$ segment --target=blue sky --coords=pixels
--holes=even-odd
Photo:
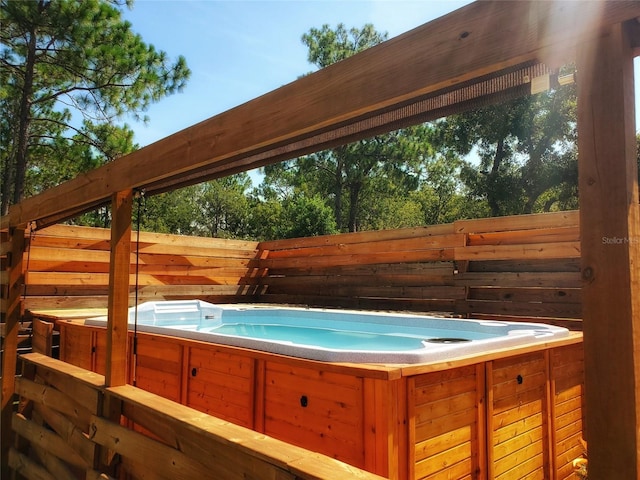
[[[291,82],[301,75],[315,69],[307,60],[307,50],[300,37],[311,28],[328,24],[333,27],[342,22],[347,28],[354,27],[360,28],[367,23],[372,23],[378,32],[387,32],[391,38],[470,3],[466,0],[208,0],[136,0],[132,10],[124,10],[124,17],[132,23],[134,31],[141,34],[145,42],[165,51],[172,58],[184,55],[193,74],[183,92],[170,96],[151,106],[147,113],[151,120],[145,125],[132,120],[128,122],[135,132],[135,142],[144,146]],[[636,76],[636,97],[640,97],[640,72]],[[636,114],[640,116],[640,105],[636,100]],[[636,58],[636,73],[640,62]]]

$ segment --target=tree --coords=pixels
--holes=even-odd
[[[196,235],[198,231],[194,218],[198,208],[197,201],[200,185],[193,185],[157,195],[137,199],[141,204],[141,208],[134,207],[134,215],[137,223],[137,216],[140,211],[140,225],[142,230],[165,233],[188,235]]]
[[[343,23],[339,23],[334,31],[326,23],[319,29],[315,28],[311,28],[308,33],[302,35],[302,41],[308,48],[308,61],[320,68],[324,68],[339,61],[343,60],[357,53],[380,43],[387,39],[388,33],[378,33],[372,24],[365,24],[361,30],[354,28],[347,30]]]
[[[339,231],[353,231],[380,225],[379,219],[374,218],[375,212],[383,213],[388,218],[392,218],[389,207],[402,208],[403,201],[387,201],[384,210],[380,204],[383,197],[405,194],[418,186],[417,171],[421,168],[415,163],[424,161],[424,157],[408,151],[405,145],[416,133],[416,129],[404,129],[384,135],[380,135],[325,151],[318,152],[282,164],[265,167],[265,183],[275,186],[271,192],[289,195],[291,187],[309,198],[321,198],[332,208],[336,226]],[[301,38],[308,48],[308,61],[321,69],[386,40],[388,34],[376,32],[373,26],[368,24],[361,29],[352,28],[348,30],[340,23],[334,30],[325,24],[321,29],[313,28]]]
[[[264,240],[315,236],[338,233],[332,210],[321,196],[314,193],[308,188],[308,184],[294,187],[295,180],[291,178],[285,164],[272,165],[273,169],[268,169],[267,177],[258,188],[252,192],[249,222],[253,238]]]
[[[200,191],[196,202],[199,208],[199,214],[197,218],[197,222],[200,233],[213,237],[226,238],[239,238],[246,237],[248,233],[249,201],[245,194],[251,186],[251,181],[247,173],[238,174],[207,182],[200,185]]]
[[[305,157],[299,161],[298,173],[309,176],[315,174],[319,185],[324,186],[324,192],[315,191],[322,196],[329,192],[333,200],[333,207],[335,222],[339,230],[343,230],[345,225],[350,232],[358,230],[358,218],[360,198],[368,180],[383,168],[381,152],[388,137],[381,136],[339,147],[332,150],[316,153]],[[326,24],[320,29],[313,28],[302,36],[302,41],[308,48],[308,61],[320,68],[324,68],[384,41],[387,37],[387,33],[377,33],[372,24],[366,24],[362,29],[352,28],[347,30],[341,22],[334,31]],[[343,214],[343,207],[346,203],[349,211],[344,219]],[[348,198],[344,198],[345,193]]]
[[[2,181],[1,212],[6,213],[10,204],[20,202],[26,193],[39,190],[28,183],[30,172],[44,172],[50,168],[66,171],[57,177],[62,180],[83,168],[94,168],[97,163],[107,162],[133,149],[128,126],[117,127],[114,123],[128,114],[140,120],[140,114],[152,103],[183,88],[190,73],[183,56],[171,63],[164,52],[144,43],[141,37],[131,31],[131,23],[123,21],[117,3],[103,0],[53,0],[19,1],[2,0],[0,4],[2,15],[0,66],[2,85],[0,89],[0,106],[4,114],[0,120]],[[78,166],[66,168],[65,164],[78,162]],[[58,165],[52,166],[55,157],[62,159]]]
[[[282,223],[285,227],[282,232],[280,238],[287,238],[308,237],[312,236],[333,234],[337,233],[336,227],[331,209],[327,207],[323,200],[318,196],[309,197],[305,195],[296,195],[283,204],[283,214]]]
[[[545,92],[453,116],[437,123],[441,133],[442,144],[461,155],[477,154],[479,163],[467,162],[462,169],[461,177],[473,195],[486,197],[492,216],[527,213],[577,207],[577,175],[575,87],[565,86]]]

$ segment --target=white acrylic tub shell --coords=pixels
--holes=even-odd
[[[129,309],[129,328],[144,332],[174,336],[327,362],[386,363],[412,364],[446,360],[496,349],[520,346],[539,341],[564,337],[570,335],[566,328],[537,323],[490,321],[431,317],[414,314],[252,305],[216,305],[197,300],[148,302]],[[87,325],[106,326],[106,316],[86,320]]]

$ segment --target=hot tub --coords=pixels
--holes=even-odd
[[[147,302],[129,310],[129,327],[145,332],[177,336],[197,340],[328,362],[415,364],[459,357],[495,349],[525,345],[542,339],[561,338],[570,334],[565,328],[542,324],[513,322],[439,318],[408,314],[283,307],[223,305],[215,305],[198,300]],[[105,325],[106,317],[87,320],[88,325]]]
[[[129,331],[127,355],[127,381],[133,385],[217,417],[264,434],[319,452],[394,480],[443,478],[573,478],[572,460],[581,454],[584,380],[582,334],[547,325],[434,318],[417,315],[262,306],[212,305],[194,301],[149,303],[132,310],[130,319],[132,330],[137,317],[137,335]],[[69,317],[62,311],[54,319],[60,334],[60,360],[100,373],[105,373],[108,332],[106,318]]]

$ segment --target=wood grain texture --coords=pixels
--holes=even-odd
[[[20,299],[24,291],[24,271],[26,267],[26,259],[24,255],[25,243],[25,231],[21,229],[12,229],[10,237],[10,249],[11,255],[8,262],[7,281],[5,293],[7,300],[2,302],[4,306],[5,318],[2,342],[2,372],[0,398],[0,425],[5,426],[0,429],[0,476],[5,477],[9,476],[8,463],[8,458],[12,435],[10,430],[7,426],[11,424],[13,411],[13,394],[15,390],[15,379],[17,364],[18,333],[20,321],[22,315]]]
[[[125,190],[112,194],[112,220],[109,280],[108,309],[107,350],[105,379],[108,385],[113,386],[125,384],[127,380],[126,376],[127,340],[128,321],[130,264],[133,194],[132,190]]]
[[[589,474],[597,478],[640,478],[640,344],[640,213],[634,120],[634,75],[631,43],[625,25],[612,26],[603,36],[595,36],[580,47],[577,65],[585,79],[578,84],[578,130],[583,296],[586,366],[589,456]]]

